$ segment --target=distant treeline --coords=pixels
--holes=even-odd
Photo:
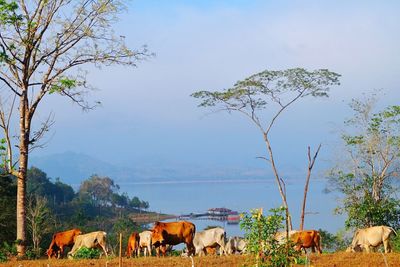
[[[122,232],[126,235],[135,230],[140,230],[142,226],[135,224],[128,216],[149,209],[149,203],[136,197],[131,198],[125,193],[119,193],[119,187],[111,178],[94,175],[82,182],[76,193],[70,185],[64,183],[58,178],[53,182],[44,171],[32,166],[28,171],[27,188],[27,214],[28,246],[34,257],[42,255],[49,244],[53,233],[73,228],[78,228],[85,232],[103,230],[108,232],[109,243],[112,250],[116,242],[118,233]],[[16,232],[16,178],[11,176],[3,176],[0,180],[0,246],[7,246],[15,243]]]

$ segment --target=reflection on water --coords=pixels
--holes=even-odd
[[[240,212],[245,212],[251,209],[263,207],[265,211],[271,208],[280,206],[281,202],[279,194],[275,184],[270,181],[250,180],[245,180],[237,181],[233,180],[227,181],[204,181],[203,180],[182,182],[176,181],[154,182],[129,184],[120,184],[121,188],[131,196],[137,196],[142,199],[150,202],[150,210],[164,213],[177,215],[193,213],[204,213],[210,208],[225,207]],[[334,196],[322,192],[325,187],[325,181],[311,181],[307,201],[307,209],[308,215],[305,220],[305,227],[309,229],[317,229],[321,228],[329,231],[334,232],[343,227],[344,218],[339,216],[333,216],[333,210],[337,204]],[[292,214],[294,227],[298,225],[304,185],[300,183],[287,183],[287,191],[289,207]],[[225,228],[228,236],[238,235],[242,236],[244,234],[240,229],[239,225],[229,225],[225,222],[205,220],[191,220],[197,226],[197,231],[202,230],[206,227],[211,225],[220,226]]]

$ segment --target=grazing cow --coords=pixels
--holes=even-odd
[[[57,258],[59,258],[64,252],[64,248],[73,246],[75,241],[76,237],[83,233],[78,229],[74,229],[66,231],[55,233],[52,238],[52,240],[48,250],[46,251],[46,255],[47,253],[49,259],[55,257],[58,253]]]
[[[181,243],[185,243],[189,253],[189,255],[194,255],[195,251],[193,241],[196,229],[194,224],[190,222],[184,221],[180,221],[176,222],[168,222],[170,223],[156,222],[154,225],[152,232],[152,244],[156,247],[161,247],[160,249],[164,257],[166,253],[166,245],[176,245]]]
[[[92,232],[90,233],[77,236],[75,243],[71,250],[68,254],[71,259],[79,249],[83,247],[90,248],[98,248],[98,247],[102,248],[107,258],[108,256],[106,248],[106,237],[107,233],[103,231],[95,231],[97,232]]]
[[[152,231],[147,231],[149,230],[139,233],[139,251],[138,255],[140,255],[140,252],[143,248],[144,252],[144,256],[146,257],[148,253],[149,256],[151,256],[152,246]]]
[[[208,247],[212,247],[219,246],[220,250],[220,255],[224,254],[225,252],[225,230],[222,228],[216,227],[218,228],[214,228],[195,233],[194,239],[193,240],[193,244],[195,248],[195,253],[200,256],[205,253],[205,248]]]
[[[390,238],[392,234],[396,234],[393,228],[386,226],[376,226],[357,230],[354,235],[351,246],[346,250],[349,251],[356,252],[357,250],[361,252],[363,247],[368,254],[370,251],[370,247],[375,248],[382,244],[384,245],[385,254],[391,252]]]
[[[313,253],[315,253],[315,249],[316,247],[320,255],[322,252],[320,241],[320,234],[318,231],[314,230],[305,230],[303,231],[299,231],[295,233],[293,233],[290,237],[291,241],[295,244],[295,250],[299,251],[303,248],[304,250],[311,247]]]
[[[136,232],[135,232],[130,235],[128,242],[126,256],[128,257],[132,257],[132,252],[134,257],[137,256],[138,258],[139,254],[139,247],[140,237],[138,233]]]
[[[245,253],[246,249],[246,241],[245,239],[241,237],[236,236],[234,237],[229,237],[228,241],[226,242],[225,249],[225,253],[228,254]]]

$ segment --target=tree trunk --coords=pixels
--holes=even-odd
[[[284,189],[282,184],[283,182],[279,176],[275,163],[273,155],[272,147],[271,146],[268,137],[266,133],[264,133],[264,139],[267,146],[267,149],[269,153],[271,166],[277,183],[279,192],[282,199],[282,202],[286,210],[288,215],[288,219],[289,231],[293,229],[292,222],[286,197],[286,190]]]
[[[19,256],[25,255],[26,243],[26,182],[28,159],[29,134],[30,130],[30,122],[28,110],[28,101],[25,93],[20,99],[20,104],[19,108],[20,116],[20,132],[19,153],[20,151],[19,160],[19,169],[17,177],[17,242],[17,251]]]
[[[299,230],[303,232],[304,224],[305,212],[307,195],[308,193],[309,182],[311,175],[312,169],[314,165],[316,159],[318,155],[319,151],[321,147],[321,144],[320,144],[315,154],[314,155],[313,159],[311,159],[310,148],[310,146],[308,146],[308,170],[307,174],[306,179],[304,190],[302,207],[301,212],[300,225]]]

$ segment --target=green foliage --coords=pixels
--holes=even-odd
[[[241,110],[249,107],[254,110],[259,110],[264,108],[271,102],[283,101],[284,96],[292,93],[299,94],[300,98],[310,95],[315,97],[328,96],[330,86],[339,84],[339,74],[323,69],[312,71],[308,71],[302,68],[295,68],[286,70],[274,71],[265,70],[236,83],[234,87],[220,91],[199,91],[192,94],[192,97],[201,99],[200,107],[212,107],[221,104],[229,110]]]
[[[348,217],[345,222],[345,226],[348,228],[366,226],[386,225],[390,225],[394,227],[399,227],[400,225],[399,217],[400,211],[400,200],[393,198],[386,198],[379,201],[375,201],[370,195],[366,195],[357,202],[351,203],[346,203],[344,209],[347,213]]]
[[[320,229],[319,228],[319,233],[320,233],[324,251],[331,252],[342,251],[346,249],[349,245],[351,241],[350,237],[346,236],[344,231],[340,231],[335,234],[333,234],[327,231]]]
[[[90,248],[82,247],[77,251],[73,257],[75,259],[98,259],[100,256],[100,252],[99,250],[94,248]]]
[[[6,262],[7,261],[7,257],[5,253],[1,251],[0,252],[0,262]]]
[[[15,23],[22,20],[22,16],[15,13],[18,9],[18,4],[14,1],[9,2],[5,0],[0,0],[0,25],[10,24],[14,24]],[[0,57],[0,61],[1,63],[1,59]]]
[[[98,205],[103,205],[111,203],[111,199],[113,194],[119,189],[119,186],[115,184],[113,180],[108,177],[101,177],[97,175],[92,175],[90,178],[82,182],[81,186],[80,186],[78,194],[83,197],[87,197],[91,200],[93,204]]]
[[[240,226],[245,232],[245,237],[247,241],[247,250],[252,256],[258,266],[288,266],[298,260],[299,253],[295,251],[290,243],[280,244],[278,242],[275,238],[275,234],[283,227],[283,222],[285,218],[283,214],[286,210],[282,207],[275,209],[270,209],[270,215],[265,216],[260,214],[258,210],[253,210],[248,214],[244,214],[241,219]]]
[[[108,246],[109,246],[114,254],[117,255],[119,244],[119,235],[121,232],[123,237],[128,237],[130,236],[132,232],[139,232],[141,229],[141,227],[135,223],[130,219],[126,216],[122,216],[116,220],[111,230],[111,233],[107,235]],[[124,238],[123,241],[122,247],[126,248],[127,244],[128,238]]]
[[[12,257],[17,255],[17,249],[15,243],[9,243],[4,241],[1,247],[0,248],[0,262],[4,262],[8,260],[8,258]]]
[[[6,242],[11,243],[15,241],[16,231],[16,216],[15,218],[16,210],[16,191],[17,193],[15,182],[15,177],[2,175],[0,178],[0,239],[1,242]]]
[[[49,95],[50,94],[57,92],[59,93],[65,90],[74,88],[78,86],[79,84],[77,80],[76,79],[72,79],[65,77],[60,77],[58,80],[57,84],[53,84],[50,89],[49,91]]]
[[[41,255],[41,249],[39,248],[40,249],[35,249],[31,247],[28,247],[26,250],[25,255],[28,260],[32,260],[39,259]]]
[[[68,202],[72,200],[75,194],[71,186],[61,182],[58,178],[55,183],[51,182],[46,173],[33,166],[28,170],[27,175],[28,179],[27,184],[27,195],[33,195],[31,194],[42,196],[47,198],[50,204],[54,205]]]
[[[400,225],[400,202],[396,194],[398,187],[396,180],[399,171],[400,161],[400,106],[390,106],[378,112],[374,112],[375,98],[370,98],[363,101],[359,100],[353,100],[350,105],[354,112],[353,117],[345,122],[348,129],[342,136],[345,146],[344,162],[332,169],[329,177],[331,187],[344,195],[339,206],[336,210],[337,214],[347,213],[346,228],[359,228],[377,225],[389,225],[396,228]]]
[[[391,239],[391,243],[393,251],[399,253],[400,251],[400,235],[398,232],[398,234],[392,237]]]

